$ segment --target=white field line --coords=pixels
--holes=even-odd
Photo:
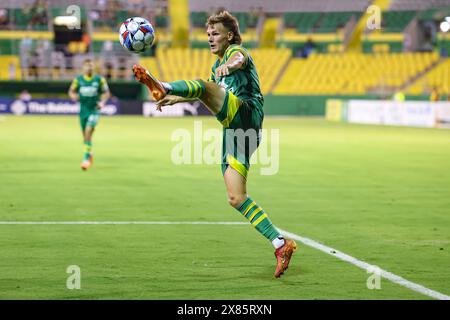
[[[279,229],[282,234],[288,238],[294,239],[299,241],[306,245],[324,252],[337,258],[350,263],[366,271],[370,268],[373,270],[378,269],[380,273],[380,276],[396,284],[400,285],[417,292],[430,297],[440,300],[450,300],[450,296],[441,293],[427,288],[421,285],[414,283],[392,273],[384,270],[378,267],[357,259],[344,253],[332,248],[319,243],[311,239],[299,236],[295,234]]]
[[[405,287],[409,289],[430,297],[441,300],[450,300],[450,296],[441,293],[427,288],[421,285],[414,283],[392,273],[379,268],[377,266],[371,265],[330,247],[326,246],[311,239],[307,238],[279,229],[282,234],[287,237],[301,242],[306,245],[324,252],[339,259],[350,263],[364,270],[377,269],[380,271],[380,276],[394,283]],[[245,222],[217,222],[195,221],[0,221],[0,225],[249,225]]]
[[[243,222],[218,222],[196,221],[0,221],[0,225],[246,225],[249,223]]]

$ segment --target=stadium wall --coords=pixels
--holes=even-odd
[[[0,81],[0,97],[14,97],[24,90],[26,90],[32,95],[38,97],[45,97],[45,98],[66,96],[71,83],[70,81],[54,81],[35,80],[31,81]],[[132,100],[140,99],[142,92],[142,87],[138,82],[120,81],[108,81],[108,84],[113,95],[119,99]]]
[[[332,97],[325,95],[294,95],[290,96],[272,95],[266,95],[265,97],[264,110],[266,115],[288,115],[295,116],[293,115],[316,116],[325,116],[326,101]],[[341,96],[338,98],[345,99],[359,98],[362,96]],[[369,99],[371,97],[364,96]]]
[[[266,115],[307,116],[325,116],[327,100],[335,98],[344,100],[357,99],[367,99],[378,100],[377,96],[373,95],[343,95],[339,96],[321,95],[274,95],[270,94],[265,96],[264,110]],[[70,85],[70,81],[0,81],[0,97],[15,99],[23,90],[27,90],[35,98],[43,98],[50,99],[54,98],[67,99],[67,92]],[[120,114],[142,114],[143,110],[142,103],[146,95],[145,94],[146,89],[138,83],[123,81],[110,81],[109,84],[112,94],[120,100]],[[428,100],[429,96],[407,96],[406,100]]]
[[[266,95],[265,98],[264,110],[266,115],[280,115],[303,116],[324,116],[326,112],[326,104],[328,99],[340,99],[344,100],[357,99],[379,100],[379,97],[375,95],[341,95],[337,96],[325,95],[294,95],[290,96],[272,95]],[[406,96],[406,100],[428,100],[429,96],[412,96]]]

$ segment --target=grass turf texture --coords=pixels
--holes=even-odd
[[[274,176],[260,176],[258,164],[250,169],[248,192],[263,208],[280,228],[315,240],[441,293],[450,294],[450,214],[450,134],[444,130],[348,125],[316,119],[270,118],[265,119],[265,129],[280,129],[280,171]],[[428,297],[382,279],[381,290],[370,290],[365,286],[369,274],[359,268],[301,244],[289,270],[281,279],[273,279],[275,261],[271,244],[248,225],[0,225],[0,299],[279,299],[428,299]],[[111,220],[116,221],[247,221],[228,205],[219,165],[173,165],[170,155],[175,143],[170,138],[174,129],[185,128],[193,133],[193,118],[167,119],[132,117],[102,117],[94,139],[95,163],[89,171],[83,172],[78,168],[83,154],[77,117],[7,117],[0,118],[0,220],[35,221]],[[81,269],[81,290],[66,289],[66,267],[77,264]],[[220,127],[213,118],[195,118],[202,121],[204,129]]]

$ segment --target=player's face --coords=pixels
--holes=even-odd
[[[94,66],[92,62],[85,62],[83,65],[83,70],[84,74],[86,74],[91,75],[93,72]]]
[[[226,50],[230,44],[233,34],[224,27],[222,23],[215,23],[217,24],[207,26],[207,30],[208,40],[210,47],[212,53],[217,55],[222,58]]]

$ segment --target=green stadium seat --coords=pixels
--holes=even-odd
[[[298,32],[309,32],[313,30],[317,22],[321,18],[321,13],[311,12],[313,13],[287,13],[283,14],[285,27],[290,28],[296,28]]]
[[[245,32],[248,26],[249,22],[249,14],[245,12],[237,12],[233,15],[238,19],[239,25],[239,27],[241,32]]]
[[[310,32],[314,29],[322,14],[323,13],[305,13],[307,14],[302,14],[300,21],[299,19],[299,23],[297,26],[297,30],[300,32]]]
[[[323,32],[335,32],[339,28],[343,28],[353,15],[357,20],[361,16],[361,12],[330,12],[328,13],[324,13],[321,18],[319,22],[317,27],[318,31]]]
[[[258,17],[248,12],[233,12],[233,14],[237,19],[239,23],[240,30],[243,34],[249,28],[255,28],[258,21]],[[204,27],[208,17],[209,17],[209,13],[205,12],[191,12],[190,17],[191,23],[194,28],[202,28]],[[163,17],[166,19],[168,17]]]
[[[129,18],[129,14],[127,10],[120,10],[116,12],[115,19],[116,24],[119,25],[128,18]]]
[[[192,26],[196,28],[200,28],[204,27],[207,17],[208,19],[208,14],[205,12],[191,12],[190,15],[191,22]]]
[[[0,39],[0,55],[14,55],[19,54],[20,42],[20,40],[6,39]]]
[[[416,15],[416,11],[387,11],[382,13],[382,20],[381,22],[385,32],[402,32],[411,21]]]
[[[16,26],[17,27],[21,29],[25,29],[30,21],[31,20],[30,16],[26,14],[23,10],[19,8],[14,8],[16,9],[12,9],[12,14],[14,18],[14,22]]]
[[[418,16],[420,20],[442,20],[444,16],[445,17],[450,15],[450,5],[449,7],[436,9],[430,9],[420,12]]]
[[[168,27],[168,16],[164,15],[157,15],[155,18],[155,23],[156,27],[160,28],[164,28]]]
[[[434,16],[440,10],[436,9],[430,9],[425,11],[424,11],[419,14],[419,18],[423,20],[433,20]]]

